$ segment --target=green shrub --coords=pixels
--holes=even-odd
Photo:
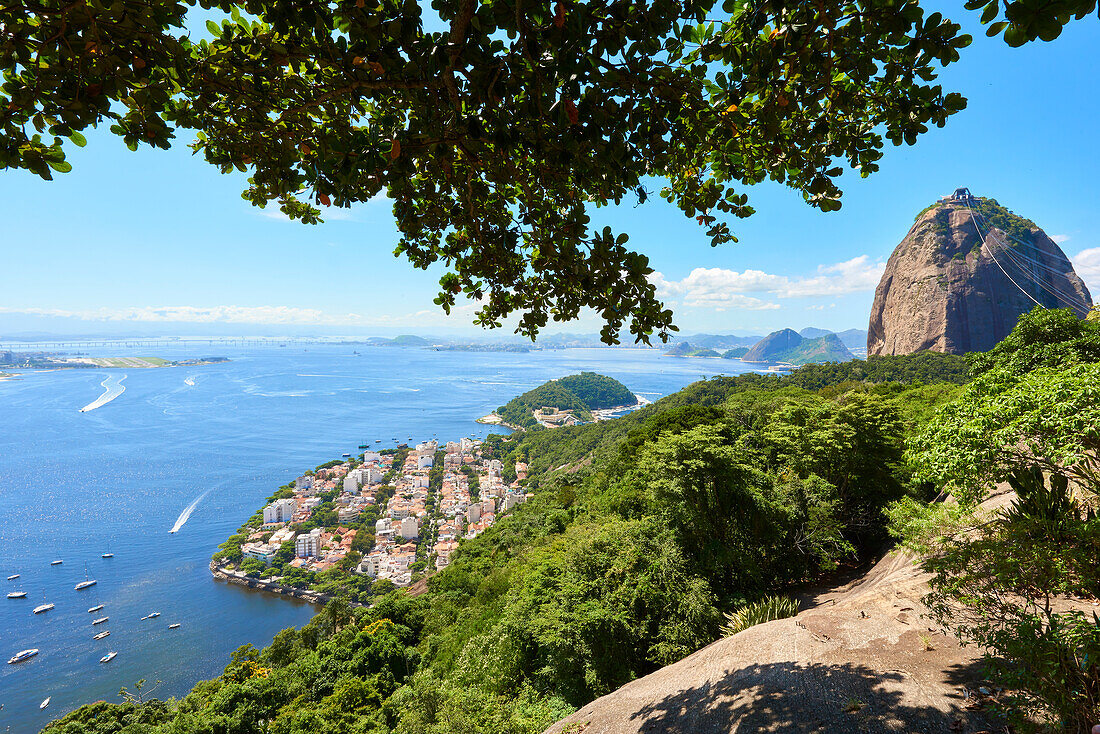
[[[799,603],[789,596],[769,596],[762,599],[740,607],[726,614],[727,623],[722,628],[723,636],[728,637],[753,626],[771,621],[795,616],[799,610]]]

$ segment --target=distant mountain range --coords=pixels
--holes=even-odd
[[[798,365],[814,362],[847,361],[865,354],[867,333],[864,329],[850,329],[840,332],[834,332],[814,327],[806,327],[799,332],[789,329],[783,329],[763,337],[707,334],[699,334],[686,337],[666,351],[666,355],[681,357],[704,357],[734,359],[757,362],[787,362]]]

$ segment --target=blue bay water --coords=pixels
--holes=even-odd
[[[195,367],[27,372],[18,380],[0,381],[0,643],[2,660],[25,648],[40,648],[39,657],[0,669],[0,729],[29,733],[78,706],[97,700],[117,701],[119,688],[145,678],[157,697],[182,696],[196,681],[219,675],[233,649],[248,642],[263,647],[280,629],[305,624],[316,610],[309,605],[213,581],[206,566],[212,552],[282,483],[365,442],[376,448],[436,437],[444,441],[493,431],[473,420],[543,381],[588,369],[612,376],[651,401],[708,375],[746,371],[741,361],[670,358],[646,349],[580,349],[518,353],[437,352],[426,349],[335,345],[244,348],[224,346],[169,348],[92,356],[155,356],[176,359],[213,355],[230,357],[231,362]],[[78,411],[120,384],[125,391],[88,413]],[[45,599],[57,608],[39,616],[30,611]],[[168,533],[192,503],[193,511],[175,534]],[[79,592],[72,588],[86,576],[99,583]],[[27,599],[4,599],[11,590],[26,590]],[[97,662],[110,649],[119,655],[107,665]],[[109,615],[109,622],[93,628],[92,618]],[[110,629],[107,639],[94,642],[94,633]],[[104,611],[89,615],[87,608],[104,603]],[[37,707],[48,695],[53,700],[45,711]],[[161,616],[142,622],[141,617],[156,611]]]

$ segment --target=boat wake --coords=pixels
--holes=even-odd
[[[195,380],[193,376],[188,376],[184,381],[185,384],[189,386],[194,387],[196,384]]]
[[[110,402],[120,396],[127,389],[120,383],[128,376],[124,374],[120,376],[110,375],[100,384],[105,390],[101,396],[91,403],[81,408],[79,412],[88,412],[96,409]]]
[[[169,533],[175,533],[182,528],[203,498],[211,491],[207,490],[192,501],[181,513],[175,522]]]

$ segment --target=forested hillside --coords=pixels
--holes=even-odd
[[[959,389],[951,382],[925,385],[939,376],[957,379],[949,360],[922,354],[907,371],[902,358],[893,365],[902,382],[879,382],[874,366],[867,373],[818,367],[786,377],[751,375],[700,381],[620,420],[490,439],[487,449],[506,463],[528,461],[532,497],[475,539],[464,542],[450,566],[430,579],[427,593],[414,599],[398,591],[379,598],[369,611],[333,602],[302,631],[285,630],[263,651],[242,647],[219,679],[201,683],[178,703],[130,701],[85,707],[53,725],[51,732],[115,732],[140,721],[142,732],[486,732],[536,732],[589,700],[700,648],[719,636],[723,613],[751,599],[808,581],[880,548],[886,539],[883,506],[900,497],[928,498],[929,489],[914,480],[904,455],[908,436]],[[584,380],[582,392],[590,400],[614,401],[617,395],[597,389],[604,381]]]
[[[591,372],[583,372],[550,381],[518,396],[496,410],[496,414],[511,426],[530,429],[539,425],[531,413],[543,407],[549,407],[564,411],[571,411],[581,421],[590,421],[592,417],[591,411],[614,407],[636,405],[637,399],[625,385],[615,379]]]

